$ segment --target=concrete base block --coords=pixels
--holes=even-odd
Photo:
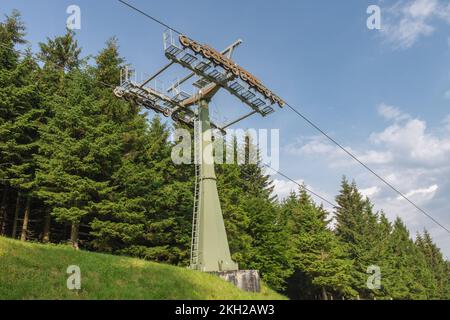
[[[248,292],[260,292],[261,288],[260,287],[260,280],[259,271],[255,270],[240,270],[238,271],[230,271],[212,272],[210,273],[216,275],[225,280],[233,284],[242,290]]]

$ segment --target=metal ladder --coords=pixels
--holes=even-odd
[[[199,257],[199,227],[200,223],[199,218],[199,200],[200,196],[201,170],[201,159],[200,161],[201,153],[201,146],[200,142],[201,136],[201,132],[199,129],[199,121],[197,116],[194,126],[194,156],[195,178],[194,200],[192,225],[191,248],[190,265],[191,269],[195,269],[198,267]]]

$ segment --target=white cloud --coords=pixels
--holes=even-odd
[[[450,189],[450,114],[442,123],[442,127],[429,128],[425,120],[414,118],[397,107],[383,104],[378,107],[379,115],[391,122],[385,128],[369,135],[366,143],[354,148],[346,147],[350,151],[387,181],[404,194],[420,207],[443,224],[450,228],[450,203],[448,196]],[[448,243],[448,234],[440,233],[440,228],[422,213],[401,197],[396,192],[379,180],[371,173],[365,170],[339,148],[320,137],[313,137],[290,146],[292,152],[303,155],[318,161],[325,161],[334,174],[341,175],[344,169],[347,175],[356,180],[362,194],[370,198],[378,210],[383,210],[391,220],[399,216],[404,220],[413,235],[417,232],[422,232],[424,227],[430,231],[439,245],[444,248],[443,244]],[[450,256],[450,247],[445,252]]]
[[[442,166],[450,168],[450,132],[450,115],[443,121],[445,130],[429,130],[425,121],[411,116],[403,112],[399,108],[382,104],[377,108],[381,116],[394,122],[381,131],[372,133],[369,137],[368,143],[363,147],[356,149],[348,146],[344,147],[363,162],[369,165],[397,165],[401,164],[402,168],[418,169],[423,168],[430,169]],[[321,136],[314,136],[306,140],[288,146],[287,150],[290,154],[306,156],[314,156],[319,155],[328,161],[330,167],[345,167],[356,164],[344,151]]]
[[[399,108],[382,103],[378,107],[378,113],[386,119],[389,120],[395,120],[399,121],[411,118],[408,114],[402,112]]]
[[[444,20],[448,23],[450,23],[450,3],[446,4],[448,5],[442,5],[437,13],[437,14],[440,18]]]
[[[379,133],[373,133],[370,138],[371,142],[389,149],[394,154],[392,160],[402,161],[405,165],[414,163],[420,166],[435,166],[443,163],[447,163],[450,156],[450,137],[440,137],[427,132],[427,127],[424,121],[417,119],[412,119],[400,124],[397,123],[388,127],[383,131]]]
[[[450,90],[447,90],[444,95],[446,99],[449,99],[450,101]],[[449,39],[449,47],[450,45],[450,37]]]
[[[400,20],[399,25],[393,26],[388,25],[385,29],[387,34],[386,36],[389,41],[397,48],[408,48],[412,46],[417,42],[420,37],[425,36],[429,36],[434,32],[434,28],[421,19],[416,20],[412,20],[405,18]]]
[[[275,179],[273,182],[274,188],[273,194],[278,196],[278,199],[282,200],[286,198],[293,192],[297,194],[301,188],[298,186],[304,184],[304,180],[300,179],[294,180],[295,182],[292,181]],[[332,218],[334,209],[332,205],[324,201],[313,194],[309,193],[313,200],[317,203],[323,205],[324,209],[330,213],[330,218]],[[322,190],[318,190],[314,188],[314,187],[310,185],[306,185],[307,189],[319,195],[325,199],[328,199],[328,201],[333,202],[335,197]]]
[[[288,146],[288,151],[292,154],[321,154],[326,155],[333,156],[337,153],[341,153],[339,152],[343,150],[338,150],[335,146],[325,142],[321,137],[312,137],[309,142],[305,144],[298,149],[296,145],[292,145]]]
[[[445,4],[439,0],[415,0],[411,1],[402,1],[398,2],[393,6],[384,10],[383,20],[385,21],[382,30],[383,34],[386,40],[396,48],[401,48],[403,49],[412,47],[420,38],[430,36],[435,30],[434,24],[436,20],[442,20],[450,23],[450,5]]]
[[[303,181],[304,180],[294,180],[297,182],[295,183],[291,181],[281,180],[276,179],[273,181],[274,189],[274,194],[275,194],[280,198],[278,199],[283,199],[287,197],[290,193],[295,192],[296,194],[299,189],[299,185],[298,184],[302,185]]]
[[[416,0],[411,3],[410,6],[405,8],[406,14],[409,14],[411,17],[416,18],[425,18],[435,13],[436,10],[438,6],[438,1],[436,0]]]
[[[373,150],[368,150],[368,151],[361,153],[356,153],[356,155],[359,159],[361,161],[368,164],[383,164],[391,162],[392,158],[392,154],[389,152],[384,152]]]
[[[372,197],[378,193],[380,192],[381,188],[377,186],[372,187],[359,190],[362,195],[366,197]]]
[[[450,130],[450,115],[448,115],[444,120],[443,122],[447,129],[448,130]]]
[[[350,158],[348,154],[336,145],[330,143],[326,138],[319,136],[313,136],[308,139],[306,143],[299,142],[288,146],[286,151],[290,154],[294,155],[311,156],[320,155],[329,160],[330,166],[333,167],[337,167],[350,166],[354,164],[354,160]],[[389,163],[393,157],[389,152],[385,152],[374,150],[369,150],[362,152],[357,151],[346,145],[345,149],[352,153],[362,161],[368,164],[378,164]]]
[[[405,194],[406,197],[412,199],[417,198],[417,196],[421,196],[419,197],[422,198],[422,203],[423,201],[423,197],[428,200],[431,200],[434,196],[439,188],[438,185],[432,185],[431,187],[425,188],[412,190]],[[403,197],[399,196],[396,198],[399,200],[405,200]]]

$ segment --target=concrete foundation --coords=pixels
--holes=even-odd
[[[210,273],[216,275],[225,280],[233,284],[240,289],[247,292],[260,292],[261,288],[260,287],[260,280],[259,271],[255,270],[240,270],[238,271],[230,271],[212,272]]]

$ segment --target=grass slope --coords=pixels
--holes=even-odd
[[[263,286],[262,292],[258,294],[246,293],[241,291],[230,284],[214,276],[177,267],[149,262],[137,259],[73,250],[68,246],[25,243],[0,237],[0,299],[109,299],[173,299],[246,299],[285,299],[283,297]],[[81,270],[81,288],[79,292],[67,290],[66,282],[69,275],[65,273],[69,265],[78,265]]]

